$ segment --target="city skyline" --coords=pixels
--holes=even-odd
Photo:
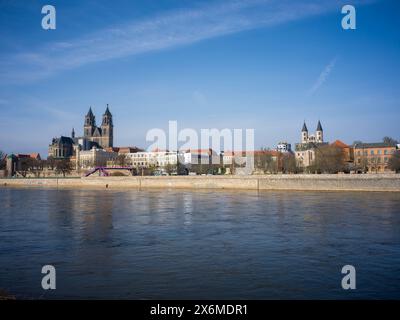
[[[196,1],[162,1],[157,4],[122,1],[116,9],[104,1],[84,3],[73,1],[66,7],[62,2],[54,1],[57,12],[57,30],[44,31],[40,27],[42,0],[26,4],[5,2],[0,4],[2,17],[0,79],[0,144],[3,151],[24,153],[39,152],[45,156],[51,138],[62,135],[69,136],[73,127],[82,136],[82,116],[90,106],[97,115],[109,104],[115,118],[115,145],[146,147],[146,132],[153,128],[167,129],[169,120],[177,120],[181,128],[255,128],[255,148],[266,147],[274,148],[279,141],[286,140],[293,144],[299,141],[299,132],[304,120],[312,126],[323,120],[327,141],[341,140],[350,144],[355,140],[378,142],[386,135],[398,139],[399,94],[394,86],[399,80],[398,20],[394,14],[399,5],[392,1],[354,1],[357,12],[357,30],[343,30],[340,23],[343,16],[340,11],[343,1],[299,1],[294,9],[284,2],[258,0],[246,2]]]

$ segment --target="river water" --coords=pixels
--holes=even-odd
[[[361,299],[400,298],[400,193],[298,192],[264,192],[157,190],[73,190],[0,188],[0,288],[20,298],[48,299],[53,298],[193,299]],[[43,290],[41,286],[43,265],[53,265],[56,269],[56,290]],[[356,290],[343,290],[341,269],[344,265],[353,265],[356,270]]]

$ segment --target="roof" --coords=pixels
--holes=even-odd
[[[354,148],[384,148],[391,147],[396,148],[396,144],[395,143],[391,143],[380,142],[376,143],[358,143],[354,145]]]
[[[302,130],[302,132],[308,132],[308,130],[305,122],[304,122]]]
[[[112,116],[109,110],[109,105],[107,104],[106,110],[104,114],[104,115],[111,116]]]
[[[320,121],[318,121],[318,123],[316,131],[323,131]]]
[[[242,156],[247,155],[254,155],[252,156],[259,155],[266,155],[277,156],[282,153],[281,152],[274,150],[255,150],[251,151],[228,151],[224,152],[224,156],[231,156],[238,155]]]
[[[335,146],[341,148],[349,148],[349,146],[340,140],[337,140],[335,141],[330,145]]]
[[[105,148],[105,150],[110,152],[112,151],[120,153],[135,153],[143,150],[135,146],[126,147],[109,147]]]
[[[70,145],[74,144],[74,143],[73,139],[69,137],[62,136],[58,138],[53,138],[52,144],[72,144]]]
[[[94,117],[94,115],[90,106],[88,113],[87,114],[88,117]]]

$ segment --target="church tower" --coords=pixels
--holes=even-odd
[[[308,141],[308,131],[305,121],[304,122],[301,134],[302,134],[301,141],[301,143],[307,143]]]
[[[322,143],[323,141],[323,131],[320,121],[318,121],[318,123],[316,131],[316,142],[318,143]]]
[[[86,138],[91,138],[94,131],[96,125],[95,121],[95,117],[92,111],[91,107],[90,107],[88,112],[86,116],[85,115],[84,132],[84,137]]]
[[[110,113],[108,103],[106,109],[106,110],[103,116],[101,127],[101,133],[102,137],[101,140],[101,144],[102,148],[113,147],[113,129],[112,114]]]

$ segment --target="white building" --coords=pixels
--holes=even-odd
[[[106,166],[108,161],[115,161],[118,156],[117,152],[110,151],[106,151],[106,150],[93,147],[91,150],[79,151],[77,150],[76,156],[76,160],[80,168],[92,168],[98,166]]]
[[[282,152],[280,153],[285,153],[292,152],[291,148],[291,144],[287,142],[279,142],[277,145],[277,151]]]
[[[164,167],[168,165],[177,165],[177,153],[168,151],[160,151],[155,151],[149,152],[145,152],[127,153],[126,155],[130,162],[133,167],[140,168],[147,168],[152,166],[159,167]]]

